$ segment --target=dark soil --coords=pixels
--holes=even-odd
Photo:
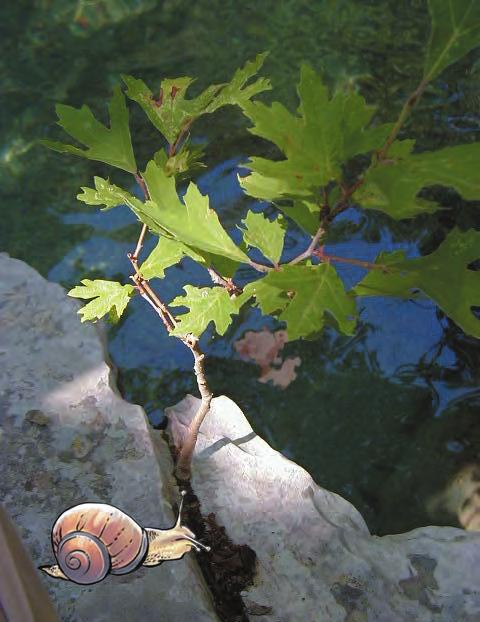
[[[256,553],[246,544],[241,545],[233,543],[228,536],[224,527],[218,524],[214,512],[205,517],[202,516],[200,503],[193,491],[189,482],[183,481],[178,481],[180,489],[187,491],[184,501],[184,507],[182,524],[186,524],[196,535],[202,543],[211,547],[211,551],[196,553],[196,558],[208,586],[213,596],[215,607],[221,622],[248,622],[245,606],[241,598],[240,593],[253,583],[256,567]]]

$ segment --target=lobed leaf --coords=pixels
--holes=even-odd
[[[94,177],[95,189],[82,186],[82,193],[76,196],[80,200],[91,205],[105,205],[105,210],[122,204],[127,205],[154,234],[161,236],[166,251],[167,240],[171,241],[165,256],[166,264],[162,267],[162,252],[158,246],[151,262],[147,259],[141,267],[152,275],[146,278],[163,277],[163,270],[178,261],[186,255],[209,266],[214,265],[223,276],[232,276],[240,263],[248,262],[248,257],[241,248],[236,246],[221,225],[214,211],[208,208],[208,199],[193,189],[188,196],[189,212],[176,193],[174,177],[169,177],[163,166],[151,162],[148,177],[151,192],[161,201],[160,206],[152,201],[143,202],[121,188],[100,177]]]
[[[135,173],[137,169],[130,135],[128,110],[126,106],[125,98],[119,86],[116,86],[109,104],[110,122],[110,129],[103,125],[95,118],[89,107],[85,105],[78,109],[62,104],[57,104],[56,111],[59,119],[58,123],[70,136],[88,148],[84,149],[60,142],[45,140],[39,141],[45,146],[58,152],[67,153],[106,163],[131,173]]]
[[[387,270],[373,270],[354,288],[353,293],[359,296],[394,296],[404,298],[417,297],[419,290],[431,299],[466,333],[480,338],[480,322],[473,313],[473,307],[480,307],[480,272],[469,268],[470,264],[480,258],[480,232],[473,230],[464,233],[457,229],[453,229],[441,245],[432,254],[415,259],[405,259],[404,252],[382,253],[375,262],[385,265]]]
[[[471,200],[480,198],[480,179],[478,163],[480,159],[480,144],[476,143],[448,147],[435,151],[416,154],[410,153],[414,144],[413,140],[394,141],[389,153],[389,159],[371,167],[366,173],[363,184],[355,194],[355,198],[365,207],[384,211],[392,217],[399,219],[413,217],[422,212],[433,212],[440,208],[439,204],[416,197],[423,187],[441,185],[454,188],[466,199]]]
[[[251,295],[255,296],[257,304],[265,314],[279,312],[278,319],[286,322],[289,340],[311,337],[323,329],[327,313],[334,318],[340,331],[349,335],[354,333],[356,322],[356,311],[355,300],[345,290],[342,282],[331,265],[325,263],[318,265],[284,265],[280,271],[271,271],[264,277],[246,286],[240,300],[243,304]]]
[[[109,315],[115,319],[119,319],[123,313],[134,291],[134,287],[130,285],[122,285],[117,282],[101,280],[94,280],[84,279],[81,286],[76,286],[68,292],[69,296],[82,299],[94,299],[77,312],[82,316],[80,321],[94,320],[101,319],[104,315]]]
[[[160,150],[154,154],[154,162],[163,168],[168,176],[175,176],[178,181],[183,178],[190,174],[207,166],[200,160],[204,154],[203,147],[194,145],[187,146],[185,143],[180,150],[173,155],[168,156],[164,150]]]
[[[362,96],[354,92],[337,91],[331,98],[321,79],[309,66],[303,64],[298,92],[300,102],[299,115],[293,115],[277,101],[270,106],[256,101],[246,103],[243,110],[253,123],[250,132],[274,143],[287,158],[280,161],[272,161],[262,158],[252,158],[249,164],[252,173],[239,181],[249,196],[266,200],[285,197],[309,197],[318,188],[341,176],[341,164],[355,155],[368,152],[382,145],[391,128],[391,124],[368,128],[375,109],[367,105]]]
[[[233,241],[222,226],[215,211],[209,208],[209,198],[201,194],[197,187],[192,182],[188,187],[182,203],[178,197],[175,185],[175,179],[166,175],[165,171],[154,162],[150,161],[143,176],[148,188],[151,200],[142,205],[142,217],[155,224],[152,230],[161,233],[165,230],[177,240],[198,251],[220,255],[239,262],[248,262],[249,258]]]
[[[283,205],[279,206],[283,213],[294,221],[298,226],[311,235],[314,236],[319,226],[319,222],[320,208],[318,204],[305,200],[295,200],[292,205]]]
[[[249,211],[245,219],[242,221],[246,229],[242,229],[244,242],[249,246],[257,247],[263,254],[267,258],[274,264],[278,263],[283,249],[285,233],[285,228],[280,219],[278,218],[273,221],[271,221],[262,214]]]
[[[191,333],[199,337],[213,320],[218,335],[224,335],[232,320],[231,316],[238,313],[239,305],[237,300],[231,298],[223,287],[199,288],[187,284],[184,288],[186,295],[177,297],[168,306],[175,307],[184,306],[188,307],[189,311],[177,317],[180,324],[170,333],[175,336],[184,336]]]
[[[84,187],[81,188],[83,194],[78,194],[77,199],[89,205],[105,205],[105,210],[120,205],[127,205],[135,214],[139,219],[147,225],[150,230],[157,234],[167,237],[172,237],[167,230],[161,228],[157,222],[148,217],[145,207],[145,203],[135,197],[127,191],[119,187],[100,177],[94,177],[95,189]]]
[[[235,72],[230,82],[222,86],[204,112],[211,113],[224,106],[229,105],[237,105],[242,108],[256,95],[271,89],[270,79],[264,78],[259,78],[253,82],[249,82],[258,72],[261,68],[268,54],[266,52],[257,55],[255,59],[247,62],[244,66]]]
[[[140,268],[140,272],[145,279],[160,278],[164,278],[164,273],[165,269],[178,263],[183,257],[188,256],[200,263],[204,263],[203,257],[178,240],[166,238],[162,236],[157,244],[148,257],[142,264]]]
[[[271,88],[269,80],[260,78],[251,84],[247,84],[261,68],[266,57],[265,53],[259,55],[252,61],[246,63],[244,67],[236,71],[230,83],[211,85],[197,97],[192,99],[186,99],[187,91],[194,79],[187,77],[172,79],[164,79],[161,83],[158,99],[143,81],[127,75],[121,76],[127,87],[127,96],[138,103],[142,108],[152,123],[171,145],[175,143],[181,133],[187,129],[200,115],[212,113],[220,107],[228,105],[238,105],[242,107],[255,95]]]
[[[458,60],[473,48],[480,45],[480,2],[476,0],[428,0],[432,23],[431,32],[428,44],[424,70],[424,80],[429,81],[433,79],[452,63]]]

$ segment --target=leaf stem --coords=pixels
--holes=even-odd
[[[322,261],[327,262],[331,261],[351,264],[362,267],[369,270],[374,269],[379,269],[385,272],[391,272],[390,268],[384,264],[379,264],[361,260],[349,258],[341,257],[333,255],[327,254],[323,251],[323,246],[322,248],[312,251],[312,254]]]
[[[396,122],[390,133],[386,139],[382,147],[376,153],[376,161],[372,162],[375,167],[380,161],[385,160],[389,149],[397,137],[406,120],[411,113],[423,94],[430,80],[430,73],[426,78],[425,76],[412,94],[408,97],[403,106]],[[330,222],[340,213],[346,210],[350,205],[349,200],[356,190],[364,184],[364,179],[362,178],[346,189],[342,185],[342,198],[332,210],[328,221]]]
[[[133,260],[137,260],[141,251],[147,231],[147,225],[143,224],[141,231],[134,253],[132,255]]]
[[[318,229],[311,241],[308,247],[305,251],[301,253],[289,262],[288,261],[288,265],[294,265],[311,256],[319,241],[321,237],[325,234],[325,230],[323,224],[318,227]]]
[[[168,152],[168,157],[173,157],[177,153],[178,147],[188,131],[194,120],[192,119],[186,122],[184,126],[180,131],[174,143],[169,145]]]
[[[209,267],[208,269],[212,282],[225,288],[230,295],[237,295],[241,294],[243,290],[234,283],[232,278],[226,277],[221,276],[213,267]]]
[[[152,307],[157,313],[162,321],[167,332],[170,332],[172,329],[171,325],[167,321],[165,316],[157,305],[149,296],[143,286],[143,284],[137,284],[137,288],[141,296],[146,302],[152,306]],[[133,281],[136,278],[132,276]]]
[[[137,243],[136,247],[131,257],[136,261],[138,258],[142,248],[143,248],[144,241],[147,231],[147,225],[143,224]],[[145,198],[147,200],[150,198],[147,186],[140,172],[133,174],[136,181],[142,190]]]
[[[147,280],[141,275],[138,264],[138,258],[142,248],[147,230],[147,226],[143,224],[134,252],[127,255],[136,273],[131,277],[137,287],[138,291],[142,296],[157,312],[160,316],[168,332],[170,332],[177,325],[177,321],[168,308],[160,299],[150,286]],[[143,191],[146,201],[150,198],[147,186],[139,171],[133,176]]]
[[[171,313],[168,308],[160,299],[150,286],[147,280],[143,278],[139,270],[138,262],[134,257],[132,253],[128,253],[128,257],[136,273],[130,277],[134,282],[143,298],[148,298],[149,303],[154,307],[161,317],[164,324],[169,332],[178,324],[175,318]]]
[[[270,266],[265,265],[254,261],[250,259],[247,263],[256,270],[265,273],[275,269]]]
[[[429,82],[428,77],[423,79],[415,90],[408,98],[404,104],[397,120],[383,146],[377,153],[378,160],[382,160],[385,159],[388,151],[406,120],[418,102]]]

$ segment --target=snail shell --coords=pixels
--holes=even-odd
[[[142,563],[147,553],[148,541],[146,532],[129,516],[115,507],[98,503],[84,503],[76,506],[64,512],[57,520],[52,530],[52,545],[59,567],[68,578],[77,583],[90,584],[100,581],[109,573],[116,574],[125,574],[130,572]]]

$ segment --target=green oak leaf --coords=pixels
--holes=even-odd
[[[102,280],[94,280],[84,279],[81,286],[76,286],[68,292],[68,296],[84,299],[93,299],[77,312],[82,316],[80,321],[95,320],[99,319],[108,314],[116,319],[120,318],[124,311],[134,291],[134,287],[130,285],[122,285],[117,282]]]
[[[206,265],[213,268],[223,277],[233,277],[239,267],[241,262],[230,259],[227,257],[210,253],[206,253],[205,251],[200,251]],[[243,243],[238,246],[246,252],[247,248],[243,249]]]
[[[466,333],[480,338],[480,322],[473,314],[472,307],[480,307],[480,272],[468,269],[469,264],[480,258],[480,232],[473,230],[464,233],[457,229],[453,229],[438,249],[429,255],[414,259],[406,259],[401,250],[390,254],[384,253],[377,258],[376,263],[385,264],[386,270],[372,270],[356,286],[353,291],[357,296],[394,296],[404,298],[411,298],[416,296],[419,290],[431,299]]]
[[[160,278],[164,278],[164,270],[178,263],[183,257],[188,256],[200,263],[204,263],[203,257],[182,243],[177,240],[166,238],[162,236],[156,246],[145,261],[141,265],[140,272],[145,279]]]
[[[161,228],[157,222],[148,217],[145,208],[145,203],[131,194],[127,191],[113,184],[108,180],[98,177],[94,177],[95,189],[84,187],[80,189],[84,192],[77,195],[77,199],[89,205],[105,205],[105,209],[109,209],[121,205],[127,205],[143,223],[145,223],[151,231],[160,235],[170,238],[172,237],[167,230]]]
[[[174,144],[182,132],[186,131],[191,124],[201,115],[212,113],[220,107],[228,105],[238,105],[242,107],[255,95],[271,88],[269,80],[260,78],[250,84],[246,84],[256,75],[263,63],[267,54],[259,54],[254,60],[246,63],[244,67],[236,71],[230,83],[211,85],[197,97],[192,99],[186,99],[186,93],[194,79],[187,77],[172,79],[164,79],[161,84],[158,98],[154,96],[151,91],[143,81],[127,75],[121,76],[127,87],[127,96],[138,103],[142,108],[152,123],[166,139],[170,145]]]
[[[169,232],[171,236],[199,252],[203,251],[217,255],[221,255],[240,262],[248,262],[249,258],[233,241],[222,226],[215,211],[210,208],[208,196],[202,195],[195,184],[190,183],[182,203],[177,194],[174,178],[166,175],[165,171],[154,162],[150,161],[143,176],[148,188],[151,200],[142,205],[142,216],[154,223],[159,233],[165,230]]]
[[[58,124],[71,136],[88,148],[84,149],[55,141],[45,140],[39,141],[45,146],[53,150],[63,153],[68,153],[94,160],[101,161],[131,173],[135,173],[137,169],[130,136],[128,110],[126,106],[125,98],[119,86],[116,86],[109,104],[110,122],[110,128],[106,127],[95,118],[89,107],[85,105],[78,109],[62,104],[57,104],[56,111],[59,119]]]
[[[168,305],[172,307],[185,306],[189,308],[189,312],[175,317],[180,322],[170,334],[177,336],[184,336],[190,333],[199,337],[207,327],[209,323],[213,320],[218,335],[224,335],[232,320],[231,316],[238,313],[239,307],[237,300],[231,297],[223,287],[212,287],[198,288],[187,284],[184,288],[186,295],[177,297]]]
[[[313,236],[318,230],[320,219],[320,206],[310,201],[298,199],[300,200],[293,201],[293,205],[278,205],[278,207],[284,214],[290,218],[301,228],[306,232]]]
[[[337,91],[331,98],[320,77],[307,65],[303,65],[298,91],[300,101],[299,114],[292,114],[277,101],[270,106],[257,101],[245,103],[244,111],[254,124],[250,132],[274,143],[285,156],[285,160],[273,161],[256,157],[251,159],[248,165],[252,172],[249,176],[241,178],[240,182],[247,194],[256,198],[267,200],[284,197],[303,197],[311,195],[313,190],[341,177],[341,164],[355,155],[368,152],[381,146],[392,128],[391,124],[368,128],[374,113],[374,108],[366,104],[362,96],[354,92]]]
[[[251,157],[247,166],[252,169],[252,172],[245,176],[237,176],[241,186],[249,196],[266,201],[273,201],[280,197],[289,196],[293,192],[290,178],[270,176],[266,169],[265,165],[268,166],[268,160],[264,160],[260,158]],[[310,191],[296,188],[294,192],[295,196],[304,196],[309,197]],[[275,166],[272,171],[272,175],[276,175]]]
[[[416,154],[410,153],[414,144],[413,140],[394,141],[389,153],[389,158],[368,169],[364,178],[364,184],[355,192],[355,198],[363,207],[376,209],[385,212],[394,218],[400,219],[413,217],[422,212],[434,212],[442,207],[432,201],[416,198],[422,188],[434,185],[439,185],[455,188],[466,200],[473,200],[480,197],[480,178],[478,164],[480,160],[480,144],[476,143],[460,145]]]
[[[179,181],[192,173],[206,167],[206,166],[201,160],[204,154],[203,146],[194,145],[183,145],[181,149],[176,153],[169,157],[164,150],[157,151],[154,156],[154,162],[163,168],[168,176],[175,176]]]
[[[249,297],[253,295],[264,314],[279,312],[278,319],[287,323],[287,330],[290,340],[312,337],[324,327],[326,314],[333,316],[341,332],[350,335],[354,333],[356,322],[356,307],[354,298],[347,293],[333,266],[327,263],[316,265],[284,265],[280,271],[271,271],[264,277],[247,285],[239,298],[242,303]]]
[[[268,51],[257,55],[255,59],[246,62],[242,68],[236,70],[230,82],[219,86],[223,87],[216,94],[214,98],[207,107],[205,112],[212,113],[221,107],[228,105],[237,105],[242,108],[256,95],[271,89],[270,80],[262,77],[249,84],[248,83],[259,71],[268,55]]]
[[[429,81],[433,79],[448,66],[458,60],[472,49],[480,44],[480,2],[476,0],[428,0],[432,23],[431,32],[427,50],[424,71],[424,80]]]
[[[137,208],[142,202],[125,190],[113,184],[107,179],[96,176],[94,178],[95,188],[81,187],[82,193],[77,195],[77,199],[89,205],[104,205],[103,211],[120,205],[124,204]]]
[[[278,287],[275,282],[271,283],[270,280],[265,277],[247,284],[238,298],[240,306],[244,305],[253,295],[256,300],[256,306],[260,307],[263,314],[268,315],[277,313],[283,310],[288,303],[289,299],[286,291],[282,287]]]
[[[262,214],[249,211],[245,219],[242,221],[246,229],[242,229],[244,242],[248,245],[259,249],[263,254],[267,258],[275,264],[279,261],[283,249],[285,233],[285,228],[280,219],[278,218],[273,221],[271,221]]]

